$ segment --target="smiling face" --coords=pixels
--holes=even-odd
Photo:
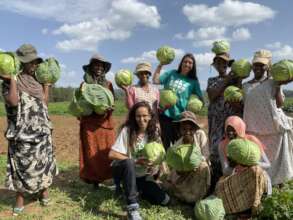
[[[135,115],[135,119],[140,131],[145,131],[147,127],[149,122],[151,119],[151,115],[148,109],[149,108],[144,107],[140,107],[136,110]]]
[[[255,76],[255,80],[256,79],[258,80],[262,78],[265,73],[267,69],[267,65],[266,65],[262,63],[253,63],[253,67],[252,68]]]
[[[137,73],[137,77],[139,78],[139,84],[141,85],[145,85],[149,82],[148,81],[150,75],[148,71],[141,71]]]
[[[193,60],[189,57],[188,56],[184,58],[182,62],[181,70],[181,74],[187,76],[188,74],[192,69],[194,64]]]
[[[35,60],[34,60],[28,63],[24,63],[23,66],[23,72],[30,75],[34,75],[35,72],[38,66],[39,62],[37,59]]]
[[[93,75],[98,76],[102,75],[103,74],[105,70],[104,63],[101,62],[97,60],[93,60],[90,65],[90,70]]]
[[[194,140],[194,135],[196,131],[196,127],[192,122],[188,121],[184,121],[180,123],[180,133],[183,139],[183,143],[186,144],[193,144]]]

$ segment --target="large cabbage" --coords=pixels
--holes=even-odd
[[[163,46],[161,47],[157,50],[156,55],[157,59],[159,60],[161,64],[167,64],[171,63],[174,59],[175,57],[175,53],[174,49],[168,46]]]
[[[132,75],[131,71],[124,69],[122,69],[118,71],[115,76],[115,81],[116,83],[119,87],[124,86],[130,86],[132,84],[133,78],[133,73]]]
[[[164,148],[162,144],[155,142],[150,142],[145,145],[142,151],[143,155],[144,156],[150,161],[154,164],[157,165],[157,164],[161,164],[165,158],[166,153]]]
[[[176,104],[177,100],[177,96],[176,93],[171,90],[164,89],[160,91],[160,103],[159,103],[161,108],[166,109],[164,108],[169,108]]]
[[[198,146],[190,144],[184,144],[174,147],[170,147],[167,152],[166,161],[169,166],[178,171],[191,171],[198,167],[203,160],[203,157],[201,153],[201,149]]]
[[[224,100],[227,102],[241,102],[243,98],[243,93],[241,89],[235,86],[228,86],[224,91]]]
[[[212,52],[214,52],[215,54],[228,53],[229,53],[230,49],[230,45],[228,41],[224,40],[218,40],[220,41],[216,41],[213,43]]]
[[[59,79],[61,74],[61,70],[60,66],[58,62],[55,58],[48,58],[43,62],[39,64],[37,69],[35,73],[36,78],[40,83],[44,84],[48,83],[52,84],[56,83]]]
[[[0,75],[4,78],[10,78],[11,75],[16,75],[19,73],[20,69],[20,62],[17,58],[15,54],[11,52],[0,52]]]
[[[227,156],[233,160],[235,162],[244,165],[250,166],[258,164],[259,161],[261,157],[261,152],[259,146],[255,143],[246,139],[237,138],[230,141],[227,147]]]
[[[245,78],[248,77],[251,71],[252,67],[250,63],[250,62],[245,59],[241,59],[239,60],[238,60],[234,62],[233,63],[231,68],[233,72],[237,76],[241,78]]]
[[[85,100],[81,94],[80,90],[78,89],[77,88],[74,92],[73,98],[68,107],[69,113],[73,115],[74,116],[78,117],[85,116],[92,114],[93,110],[92,111],[92,106]]]
[[[286,81],[292,79],[293,79],[293,61],[291,60],[282,60],[276,63],[272,66],[272,76],[275,81]]]
[[[187,110],[192,112],[196,114],[197,113],[201,111],[199,110],[201,110],[203,106],[203,102],[201,100],[200,101],[196,95],[191,95],[188,102],[187,106]]]
[[[87,102],[93,106],[94,111],[98,114],[104,114],[108,108],[109,109],[114,108],[114,98],[112,92],[108,89],[98,84],[91,84],[83,83],[81,90],[82,95]]]
[[[225,211],[223,203],[223,201],[219,198],[215,196],[211,195],[205,199],[197,202],[194,209],[194,212],[197,220],[224,220],[225,215]]]

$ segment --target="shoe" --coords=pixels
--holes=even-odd
[[[133,203],[135,204],[131,204],[127,206],[127,214],[128,220],[142,220],[142,219],[138,210],[139,208],[139,204],[137,203]]]
[[[23,212],[24,208],[24,206],[22,207],[14,207],[13,210],[13,216],[17,216],[21,214]]]
[[[50,198],[41,198],[39,201],[41,206],[48,206],[50,203]]]

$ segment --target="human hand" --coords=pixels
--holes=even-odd
[[[140,165],[149,166],[151,165],[151,163],[147,158],[143,157],[140,157],[136,159],[135,163]]]
[[[277,81],[276,84],[278,86],[285,85],[293,81],[293,79],[288,79],[290,80],[281,81]]]

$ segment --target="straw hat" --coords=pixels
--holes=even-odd
[[[139,72],[144,72],[144,71],[149,73],[150,76],[152,74],[151,65],[149,62],[144,62],[137,64],[135,71],[136,76]]]
[[[252,62],[253,64],[256,63],[261,63],[265,65],[271,65],[272,57],[272,53],[268,50],[262,49],[260,50],[255,52],[254,55]]]

